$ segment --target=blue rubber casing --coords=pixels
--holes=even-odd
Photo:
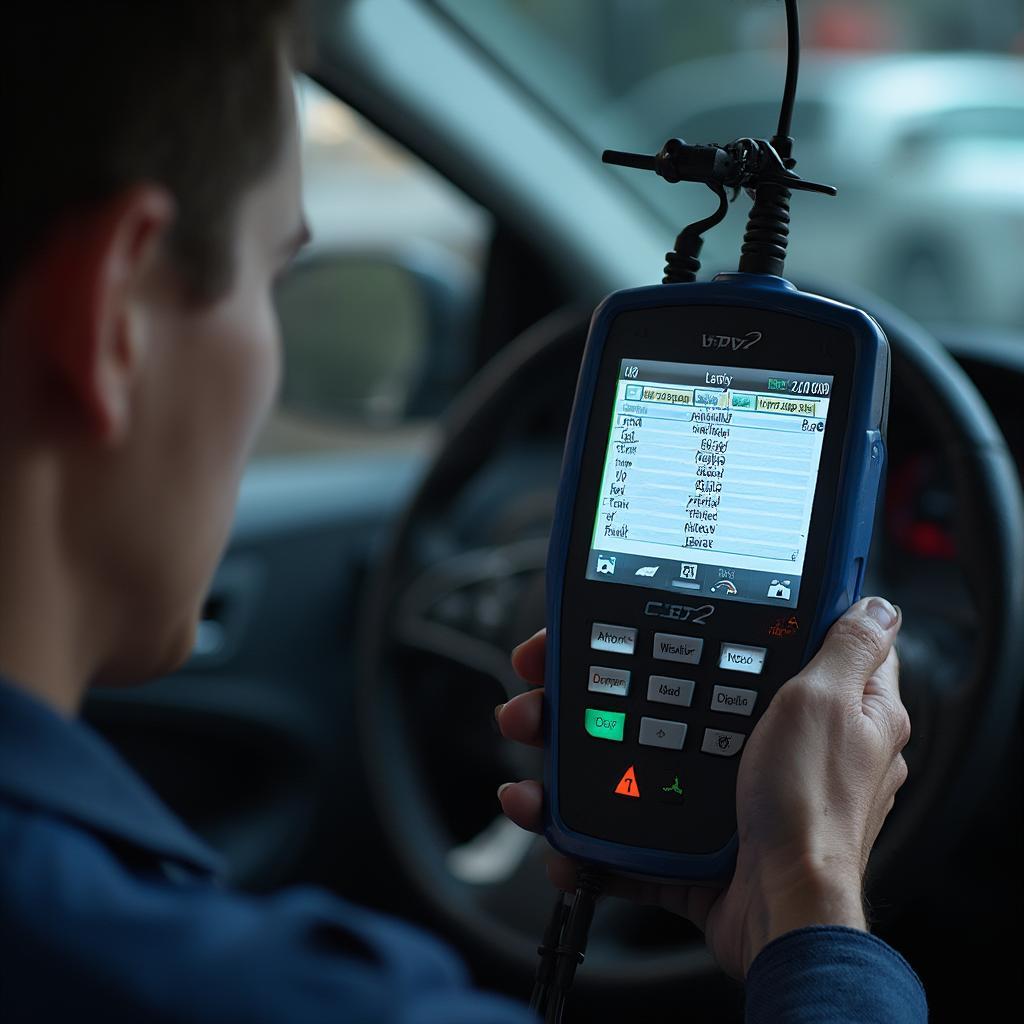
[[[858,309],[824,298],[803,293],[781,277],[733,273],[719,275],[710,283],[659,285],[612,293],[595,309],[583,358],[568,431],[548,555],[546,583],[547,641],[544,709],[545,737],[544,801],[545,836],[556,849],[572,857],[630,874],[698,882],[725,882],[735,867],[737,839],[714,853],[689,855],[628,845],[586,835],[569,828],[559,815],[557,775],[562,603],[569,546],[582,463],[597,378],[611,324],[620,312],[648,308],[699,305],[746,307],[794,315],[844,329],[853,335],[855,347],[854,375],[834,515],[819,604],[809,630],[801,664],[805,664],[818,649],[829,627],[859,598],[885,462],[884,432],[888,398],[889,345],[877,322]]]

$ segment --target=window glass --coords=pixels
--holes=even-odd
[[[470,336],[491,224],[488,214],[433,170],[402,149],[322,87],[304,77],[297,80],[302,142],[305,206],[313,240],[279,284],[276,297],[284,344],[284,378],[279,401],[257,445],[256,456],[410,443],[427,434],[432,420],[456,391],[468,363]]]
[[[813,285],[872,290],[925,322],[1020,328],[1024,315],[1017,272],[1024,247],[1024,0],[799,0],[803,46],[795,130],[798,174],[839,187],[839,198],[795,195],[787,276]],[[781,0],[560,0],[427,0],[474,35],[483,48],[589,147],[597,161],[603,148],[655,153],[668,137],[682,136],[689,142],[721,142],[741,136],[771,137],[776,127],[785,70],[786,14]],[[650,173],[608,167],[627,189],[637,191],[665,220],[667,242],[683,225],[711,213],[716,200],[700,187],[668,184]],[[740,195],[725,224],[708,235],[703,254],[705,273],[735,268],[750,198]]]

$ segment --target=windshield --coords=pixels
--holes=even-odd
[[[801,0],[802,54],[798,101],[793,123],[798,174],[839,187],[839,198],[795,194],[787,276],[806,286],[869,289],[932,326],[958,324],[1017,329],[1024,327],[1024,296],[1018,272],[1024,246],[1024,0],[884,0]],[[434,5],[453,18],[598,158],[605,147],[654,154],[669,136],[695,143],[726,142],[744,136],[770,137],[775,130],[785,71],[785,12],[781,0],[559,0],[436,0]],[[649,173],[608,167],[666,220],[666,248],[682,225],[711,213],[717,201],[698,184],[671,185]],[[703,256],[705,274],[735,268],[750,198],[739,196],[726,222],[708,236]]]

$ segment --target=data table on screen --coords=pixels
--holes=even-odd
[[[591,552],[604,553],[603,571],[587,572],[593,578],[608,574],[609,560],[619,554],[767,574],[767,583],[780,592],[795,591],[802,570],[828,410],[831,377],[796,380],[764,370],[741,372],[729,368],[672,364],[671,381],[649,373],[657,364],[635,364],[637,377],[627,377],[631,364],[624,360],[617,387],[595,519]],[[630,577],[649,575],[655,565],[629,571]]]

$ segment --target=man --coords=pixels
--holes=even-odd
[[[529,1014],[510,1000],[473,991],[455,955],[417,930],[306,888],[259,900],[217,886],[214,858],[98,737],[74,719],[90,684],[121,685],[172,671],[190,652],[204,592],[226,541],[242,468],[279,381],[280,355],[271,284],[304,239],[292,81],[294,11],[290,0],[111,2],[41,4],[11,13],[0,43],[4,129],[0,295],[0,880],[0,1020],[313,1021],[522,1022]],[[795,1020],[829,994],[858,1019],[924,1019],[924,994],[896,953],[866,935],[860,895],[864,863],[906,771],[900,753],[909,729],[898,693],[893,645],[900,617],[884,600],[859,604],[833,631],[818,659],[773,701],[743,755],[739,795],[741,843],[737,877],[727,891],[620,884],[620,894],[661,902],[701,923],[723,968],[749,981],[751,1019]],[[499,709],[499,725],[511,739],[538,743],[540,707],[536,690]],[[529,829],[538,827],[539,789],[526,781],[499,794],[509,816]],[[544,636],[534,637],[514,654],[523,677],[539,684]],[[863,970],[889,995],[863,1001]]]

